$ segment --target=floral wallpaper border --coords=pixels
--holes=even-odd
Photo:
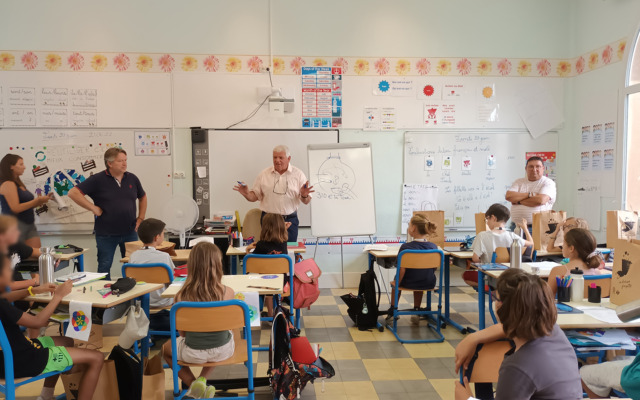
[[[523,77],[572,77],[621,61],[625,53],[626,39],[621,39],[572,59],[520,58],[476,58],[426,57],[422,58],[382,57],[332,57],[274,56],[272,70],[274,74],[291,75],[300,74],[302,66],[342,66],[345,75],[366,76],[486,76]],[[33,51],[0,51],[0,71],[50,71],[73,72],[132,72],[136,73],[203,72],[237,74],[259,73],[263,67],[269,66],[269,57],[264,55],[216,55],[133,53],[63,52]]]

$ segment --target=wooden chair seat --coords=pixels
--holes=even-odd
[[[436,292],[439,290],[435,288],[429,289],[413,289],[401,287],[400,286],[399,290],[404,291],[409,291],[414,292],[412,291],[430,292]]]

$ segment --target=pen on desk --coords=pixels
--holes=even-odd
[[[104,298],[105,298],[109,296],[112,292],[109,292],[105,294],[101,297]]]
[[[275,287],[259,286],[247,286],[247,288],[261,289],[268,290],[275,290],[273,291],[280,289]]]

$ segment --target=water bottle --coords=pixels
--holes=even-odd
[[[239,242],[239,247],[240,247],[244,246],[243,239],[242,231],[241,233],[240,231],[238,236]]]
[[[522,247],[518,238],[514,238],[514,239],[510,247],[510,268],[521,268]]]
[[[573,281],[572,282],[570,287],[571,299],[572,302],[582,302],[584,299],[584,284],[583,271],[577,268],[570,270],[571,277]]]
[[[40,248],[41,254],[38,259],[39,269],[39,284],[42,285],[56,282],[55,281],[54,276],[54,272],[55,260],[53,256],[53,249],[47,247]]]

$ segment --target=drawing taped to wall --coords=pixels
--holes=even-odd
[[[330,154],[328,158],[320,165],[316,174],[316,178],[317,182],[312,185],[318,186],[323,190],[318,192],[317,196],[325,197],[330,199],[351,200],[357,198],[353,191],[356,184],[356,177],[355,172],[352,167],[341,160],[340,153],[334,154]]]

